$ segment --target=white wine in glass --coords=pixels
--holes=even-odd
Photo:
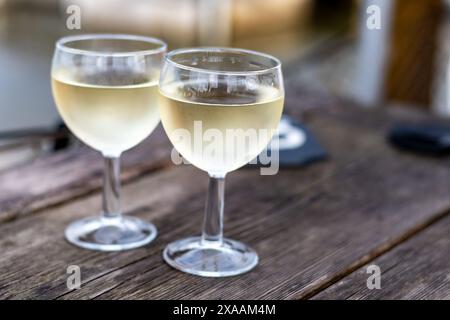
[[[171,141],[183,157],[197,167],[207,172],[228,172],[238,169],[252,160],[265,148],[276,130],[283,110],[284,96],[282,90],[266,85],[255,85],[252,91],[227,94],[225,89],[210,90],[204,94],[199,93],[195,98],[185,98],[189,93],[189,88],[200,87],[201,83],[175,83],[164,87],[161,93],[160,110],[163,121],[164,127]],[[210,129],[218,130],[223,137],[227,138],[227,132],[235,133],[235,139],[224,139],[222,148],[218,148],[220,152],[210,153],[204,152],[207,141],[202,140],[203,148],[196,148],[192,140],[176,138],[176,131],[181,128],[186,129],[193,138],[195,134],[194,127],[195,121],[201,121],[203,131]],[[240,149],[233,145],[238,141],[244,141],[245,135],[250,129],[257,135],[255,141]],[[261,131],[266,133],[258,135]],[[225,88],[225,85],[218,88]]]
[[[145,82],[145,78],[141,83],[129,85],[116,86],[96,85],[71,82],[56,74],[52,78],[52,86],[57,107],[60,114],[66,124],[77,137],[89,146],[106,154],[116,155],[135,146],[148,136],[155,128],[160,120],[158,108],[158,86],[156,82]]]
[[[165,43],[155,38],[128,35],[96,34],[66,37],[59,40],[56,44],[51,73],[53,94],[59,112],[64,121],[73,134],[90,147],[102,153],[105,160],[105,167],[103,189],[103,209],[101,215],[82,219],[72,223],[66,228],[65,235],[68,241],[82,248],[105,251],[116,251],[137,248],[150,242],[157,236],[155,225],[137,218],[122,215],[120,193],[120,157],[121,153],[135,146],[151,134],[159,122],[158,99],[159,95],[157,85],[162,61],[167,47]]]
[[[280,60],[262,53],[242,49],[222,48],[193,48],[172,51],[166,57],[161,73],[159,86],[161,95],[160,110],[162,124],[171,141],[179,153],[192,164],[209,173],[210,180],[203,225],[203,231],[201,236],[187,238],[170,243],[163,252],[163,257],[168,264],[177,269],[192,274],[209,277],[220,277],[237,275],[250,270],[258,264],[258,257],[255,251],[243,243],[223,237],[224,187],[226,174],[243,166],[260,154],[270,141],[280,121],[284,100],[284,91]]]

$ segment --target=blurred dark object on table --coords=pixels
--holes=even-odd
[[[327,154],[325,150],[318,142],[311,131],[303,124],[288,116],[282,116],[278,130],[274,139],[278,139],[278,143],[272,143],[269,148],[260,155],[257,160],[257,164],[249,166],[266,167],[264,159],[265,156],[271,157],[273,152],[279,152],[278,159],[280,168],[288,168],[303,167],[318,161],[326,160]],[[268,166],[272,166],[271,162]]]
[[[303,124],[288,116],[283,116],[283,117],[280,123],[280,140],[279,147],[280,167],[285,168],[306,166],[315,162],[325,160],[327,156],[325,149],[321,146],[310,130]]]
[[[395,146],[403,150],[426,155],[437,156],[450,155],[450,125],[435,124],[431,123],[423,124],[408,124],[400,123],[393,126],[390,130],[388,136],[388,140]]]

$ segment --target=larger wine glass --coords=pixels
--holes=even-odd
[[[256,252],[243,243],[223,237],[224,187],[226,174],[243,166],[257,156],[268,144],[279,123],[283,108],[284,92],[281,65],[278,59],[265,54],[247,50],[227,48],[194,48],[171,51],[166,57],[161,73],[160,82],[160,113],[163,126],[170,140],[182,157],[195,166],[207,172],[210,178],[202,235],[198,237],[192,237],[170,243],[163,252],[164,259],[172,267],[191,274],[210,277],[232,276],[248,271],[257,265],[258,259]]]
[[[157,232],[154,225],[137,218],[122,215],[120,193],[120,165],[119,161],[121,153],[133,147],[150,135],[159,122],[158,99],[158,83],[161,65],[167,46],[163,41],[154,38],[128,35],[96,34],[65,37],[57,41],[53,59],[51,74],[53,95],[59,112],[67,126],[79,139],[92,148],[99,151],[103,154],[105,165],[103,189],[103,211],[101,215],[80,220],[69,225],[65,232],[66,240],[78,246],[89,249],[105,251],[115,251],[135,248],[151,242],[155,237]]]

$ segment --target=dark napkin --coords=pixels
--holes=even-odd
[[[389,130],[388,139],[393,145],[403,150],[424,154],[433,155],[441,155],[450,154],[450,125],[434,124],[404,124],[400,123],[395,125]]]
[[[325,150],[317,141],[309,129],[301,123],[287,116],[283,116],[279,128],[279,158],[280,168],[288,168],[304,166],[317,161],[324,160],[327,155]],[[256,164],[253,160],[249,166],[256,166],[260,167],[265,165],[261,164],[260,155],[257,159]],[[270,156],[272,151],[269,149],[262,152]]]

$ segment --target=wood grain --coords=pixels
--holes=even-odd
[[[390,114],[356,109],[350,104],[324,108],[319,104],[305,113],[305,119],[330,153],[330,160],[304,169],[281,170],[277,176],[260,176],[256,169],[243,169],[229,175],[227,185],[225,235],[243,241],[254,247],[262,260],[256,269],[242,276],[223,279],[207,279],[187,275],[174,270],[162,262],[161,251],[168,242],[199,233],[207,181],[205,175],[190,166],[172,167],[136,178],[124,187],[124,206],[127,212],[154,222],[160,230],[156,242],[144,248],[120,253],[99,253],[76,248],[63,241],[63,228],[72,220],[99,211],[100,198],[97,192],[0,225],[0,247],[2,251],[0,258],[0,298],[67,299],[171,299],[220,298],[297,299],[306,298],[333,284],[337,277],[342,277],[399,244],[446,214],[450,207],[450,166],[448,160],[423,158],[399,152],[387,146],[383,133],[392,122],[403,118],[403,113]],[[80,290],[68,290],[66,286],[66,267],[72,264],[81,266],[83,284]],[[299,112],[290,105],[289,111],[293,114]],[[295,102],[293,94],[287,101]]]
[[[316,295],[313,299],[445,299],[450,300],[450,257],[448,253],[450,246],[450,217],[446,216],[445,218],[418,235],[410,239],[384,255],[372,261],[370,265],[377,265],[381,271],[381,289],[367,289],[366,280],[370,276],[367,272],[368,265],[363,266],[337,283]]]
[[[101,188],[103,169],[103,162],[100,154],[85,147],[79,147],[66,151],[41,157],[29,164],[21,165],[10,170],[0,171],[0,222],[10,220],[29,213],[81,196],[86,195]],[[143,174],[163,168],[169,164],[171,147],[160,125],[153,134],[141,144],[122,155],[122,179],[124,183]]]

